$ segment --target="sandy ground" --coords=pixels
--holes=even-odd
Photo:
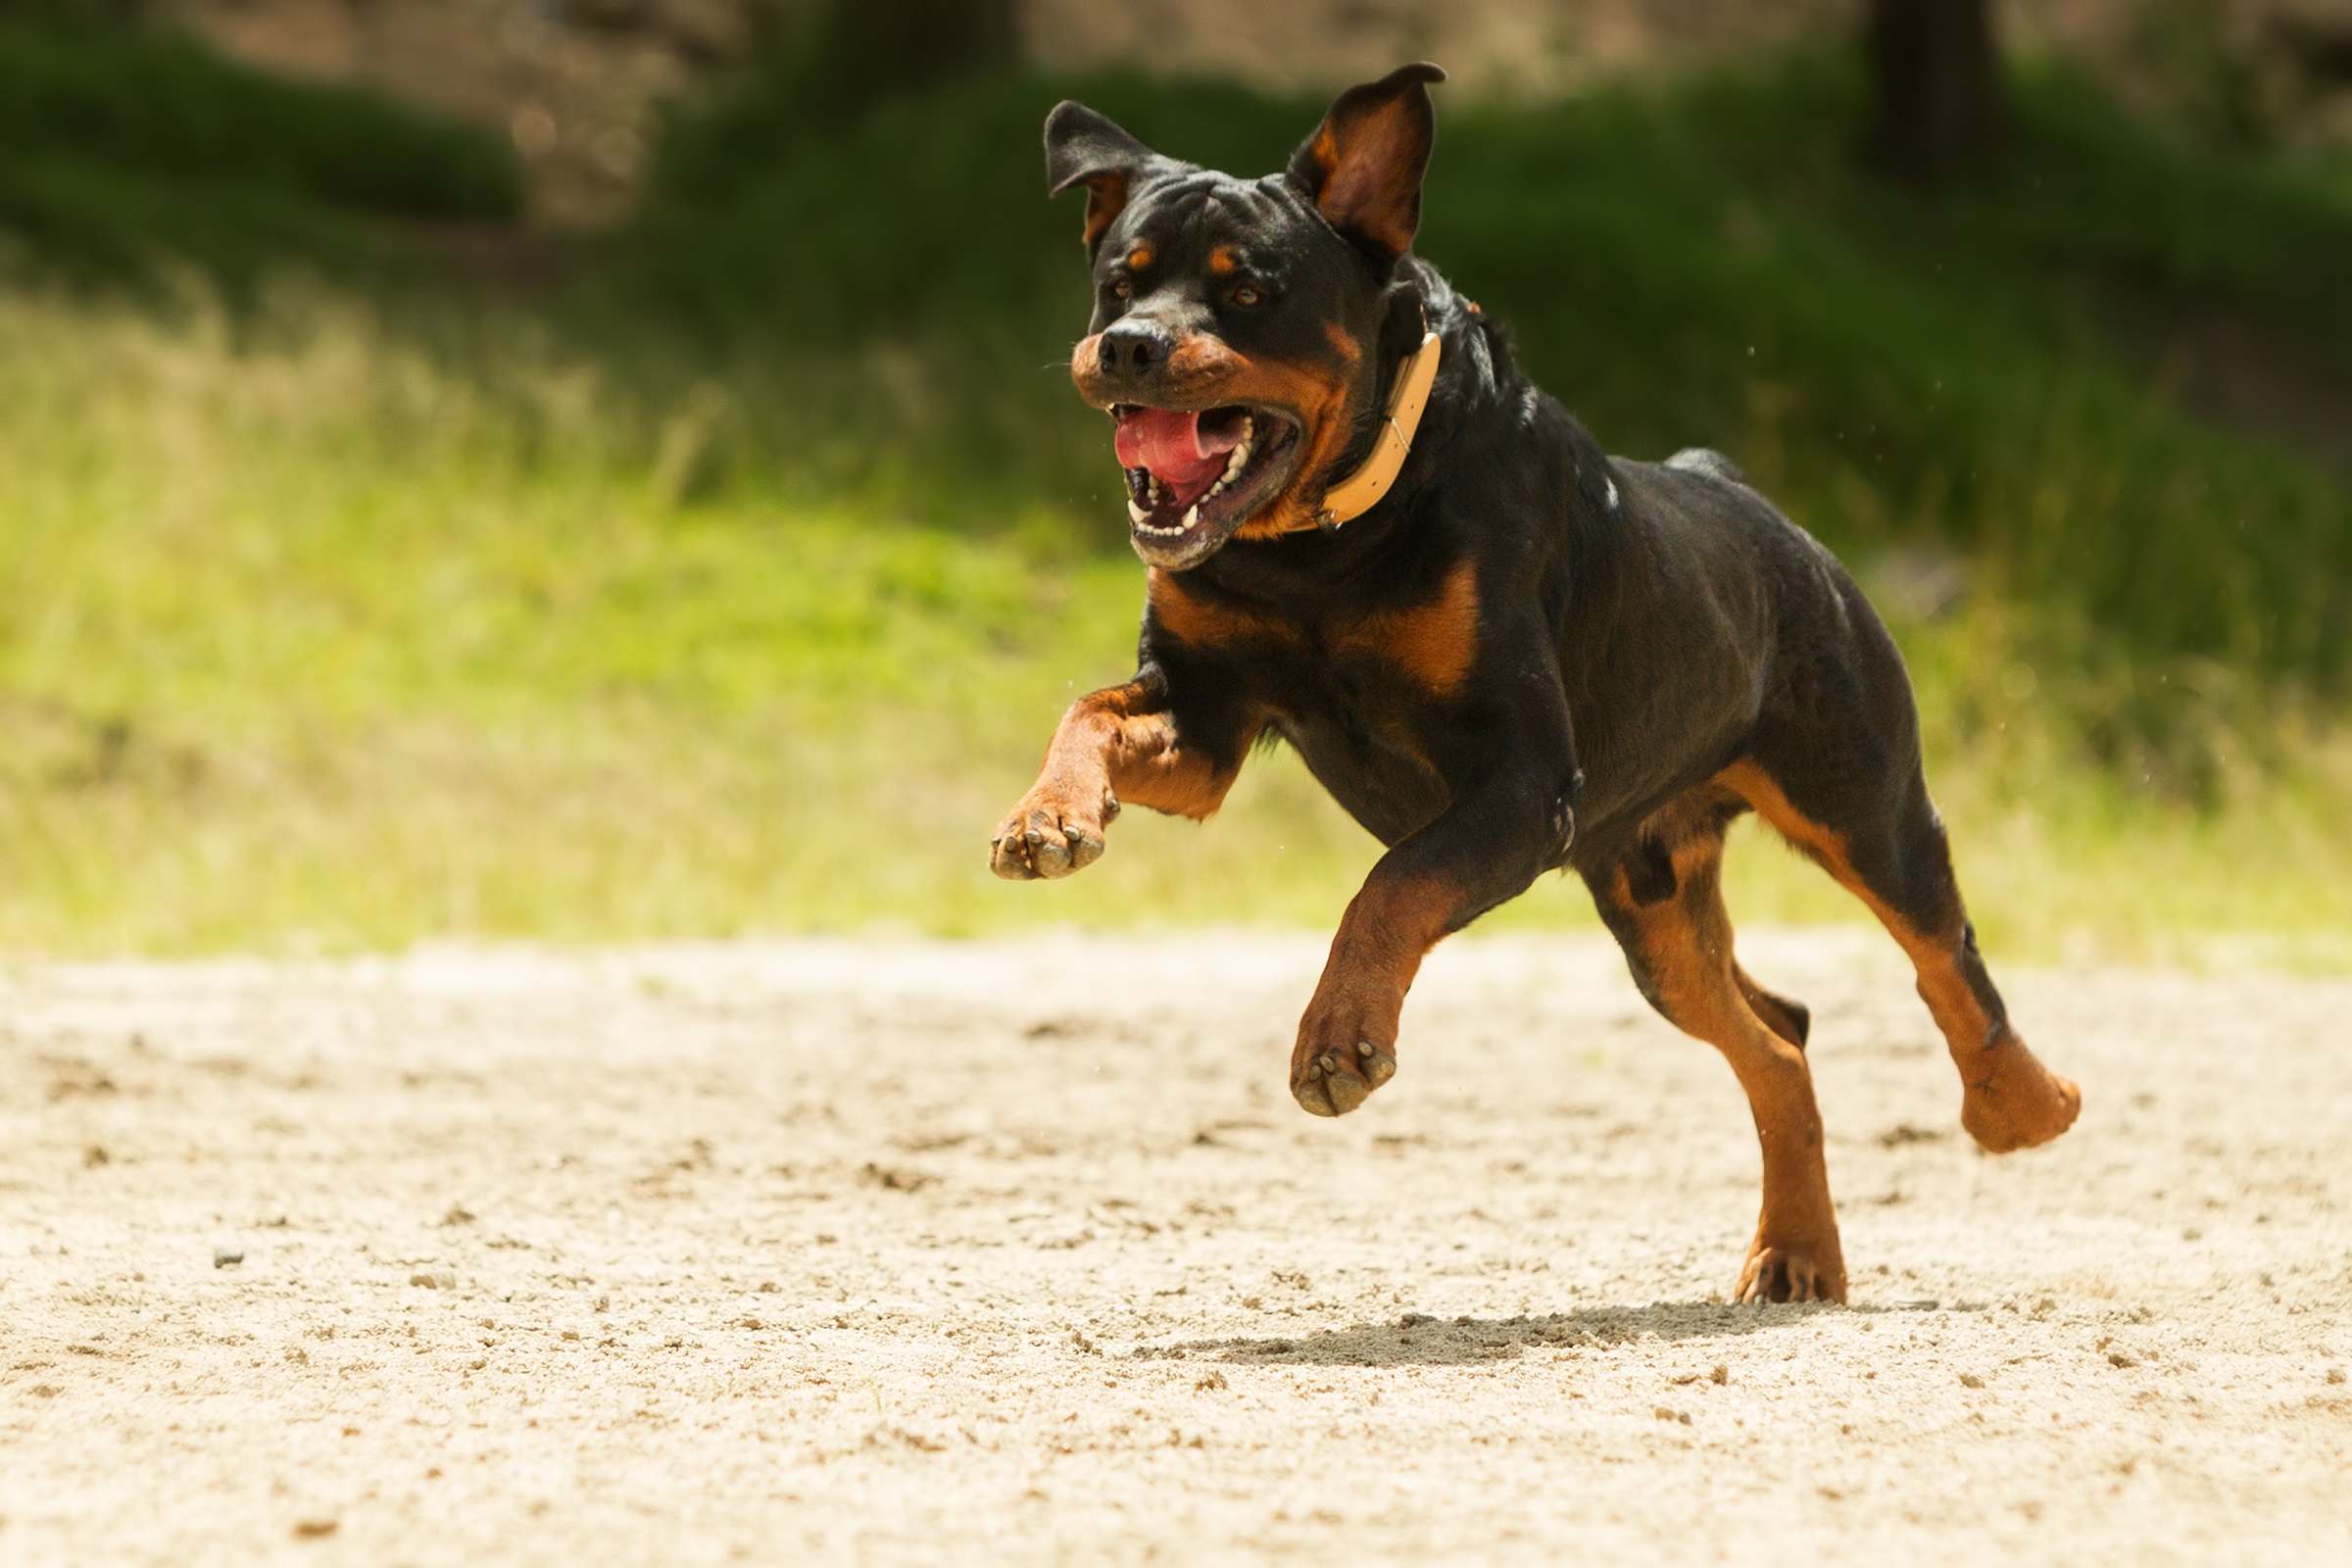
[[[1321,954],[1310,938],[681,948],[574,956],[452,953],[354,964],[21,968],[0,980],[0,1558],[8,1562],[1453,1561],[2352,1562],[2352,983],[2095,971],[2006,975],[2014,1009],[2047,1059],[2084,1084],[2083,1122],[2053,1149],[1995,1161],[1956,1133],[1957,1085],[1889,948],[1858,932],[1750,939],[1749,968],[1808,1001],[1856,1299],[1849,1309],[1724,1306],[1752,1221],[1757,1160],[1743,1106],[1722,1062],[1646,1013],[1606,947],[1589,939],[1460,941],[1440,953],[1413,997],[1398,1080],[1338,1124],[1300,1114],[1283,1090],[1289,1036]]]

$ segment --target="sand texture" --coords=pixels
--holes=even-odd
[[[551,956],[455,951],[358,963],[32,966],[0,977],[0,1551],[6,1563],[1451,1562],[2352,1563],[2352,982],[1996,968],[2029,1039],[2086,1095],[2082,1124],[2049,1150],[1992,1159],[1957,1131],[1958,1084],[1890,945],[1838,931],[1759,935],[1741,950],[1757,978],[1807,1001],[1854,1298],[1849,1309],[1726,1306],[1754,1218],[1758,1155],[1744,1104],[1723,1061],[1647,1012],[1606,944],[1591,938],[1463,940],[1440,951],[1408,1005],[1397,1079],[1341,1122],[1304,1116],[1283,1087],[1293,1027],[1323,954],[1318,938],[1211,936],[949,945],[775,944]]]

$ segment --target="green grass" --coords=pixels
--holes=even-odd
[[[282,300],[238,335],[208,318],[169,326],[133,309],[0,299],[0,948],[21,953],[380,948],[439,934],[580,940],[819,929],[974,931],[1053,923],[1147,928],[1211,921],[1329,923],[1377,852],[1282,755],[1253,760],[1229,811],[1203,828],[1130,812],[1103,862],[1065,885],[1008,886],[985,873],[985,836],[1023,786],[1062,705],[1128,670],[1140,578],[1133,563],[1077,548],[1047,514],[989,538],[895,519],[886,509],[744,485],[683,507],[612,419],[597,370],[516,334],[500,386],[440,365],[334,295]],[[1989,940],[2009,950],[2171,953],[2216,930],[2286,933],[2315,953],[2352,924],[2352,854],[2331,815],[2352,766],[2315,743],[2286,775],[2248,766],[2231,775],[2228,808],[2203,811],[2082,760],[2077,739],[2048,723],[2018,644],[1988,603],[1953,620],[1904,628],[1928,713],[1935,773]],[[1735,903],[1746,918],[1854,918],[1856,910],[1812,869],[1755,838],[1735,862]],[[1548,882],[1500,918],[1506,923],[1589,922],[1581,889]]]
[[[385,220],[508,220],[520,212],[521,182],[511,152],[489,135],[363,93],[285,80],[227,63],[185,39],[82,18],[74,7],[35,7],[0,26],[0,235],[51,275],[131,281],[152,278],[160,261],[193,264],[223,283],[244,288],[292,258],[348,273],[384,270],[398,259]]]
[[[1022,900],[985,873],[985,841],[1077,679],[1117,676],[1137,594],[1133,567],[753,494],[679,512],[645,466],[614,462],[590,371],[548,363],[497,395],[402,348],[345,305],[306,309],[284,338],[232,347],[225,327],[162,328],[141,315],[13,302],[0,307],[0,947],[194,950],[310,937],[335,948],[400,943],[435,931],[581,938],[909,923],[950,931],[1026,919],[1199,918],[1235,907],[1214,888],[1243,880],[1229,842],[1139,829],[1121,865],[1076,904]],[[1349,856],[1293,782],[1241,815],[1300,825],[1293,858],[1326,866]],[[1312,877],[1275,880],[1253,912],[1316,913]]]
[[[332,257],[381,245],[384,215],[470,211],[466,174],[441,195],[351,196],[328,138],[290,172],[268,131],[219,143],[185,193],[155,139],[74,139],[54,107],[0,174],[0,228],[49,280],[0,286],[0,952],[374,949],[444,934],[586,940],[774,931],[1332,922],[1377,853],[1284,755],[1253,759],[1227,811],[1205,828],[1129,812],[1104,861],[1067,884],[1012,887],[987,876],[984,844],[1070,697],[1129,670],[1141,575],[1124,548],[1104,432],[1069,394],[1060,362],[1084,300],[1074,209],[1043,200],[1035,128],[1054,97],[1079,90],[1171,151],[1249,170],[1273,167],[1317,110],[1226,87],[1115,79],[980,84],[817,127],[766,85],[675,129],[651,208],[565,297],[534,304],[381,288]],[[2343,739],[2352,499],[2303,454],[2185,416],[2140,374],[2146,306],[2242,310],[2351,363],[2352,189],[2329,169],[2233,160],[2162,141],[2054,78],[2026,84],[2017,156],[1985,184],[1933,201],[1874,185],[1847,164],[1850,77],[1806,62],[1766,75],[1530,111],[1446,105],[1425,249],[1517,331],[1527,363],[1620,452],[1723,445],[1875,582],[1901,551],[1951,557],[1972,584],[1956,612],[1896,624],[1920,688],[1935,782],[1986,940],[2001,953],[2194,956],[2221,934],[2299,961],[2352,962],[2352,751]],[[1730,877],[1741,919],[1858,918],[1819,873],[1743,828]],[[1494,922],[1587,924],[1582,889],[1547,881]],[[205,92],[312,108],[165,44]],[[440,129],[393,128],[414,169],[441,167]],[[55,282],[163,277],[174,303]],[[45,177],[72,221],[27,220],[20,191]],[[34,56],[0,26],[0,83]],[[178,282],[189,260],[232,287]]]

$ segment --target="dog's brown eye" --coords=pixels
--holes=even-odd
[[[1134,291],[1133,283],[1125,278],[1114,279],[1110,286],[1110,291],[1114,297],[1123,300],[1131,298]]]
[[[1260,291],[1252,286],[1245,284],[1237,288],[1234,292],[1233,298],[1236,304],[1245,307],[1253,307],[1260,303],[1263,297]]]

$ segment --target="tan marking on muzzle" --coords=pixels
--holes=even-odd
[[[1309,505],[1346,447],[1352,426],[1362,348],[1336,323],[1326,330],[1343,363],[1335,367],[1315,367],[1248,358],[1209,332],[1188,332],[1178,339],[1152,402],[1195,412],[1233,404],[1279,410],[1298,421],[1299,457],[1289,485],[1237,530],[1238,537],[1259,539],[1316,527],[1316,506]],[[1099,332],[1078,342],[1071,357],[1072,383],[1091,406],[1107,410],[1129,394],[1111,386],[1101,368]]]

